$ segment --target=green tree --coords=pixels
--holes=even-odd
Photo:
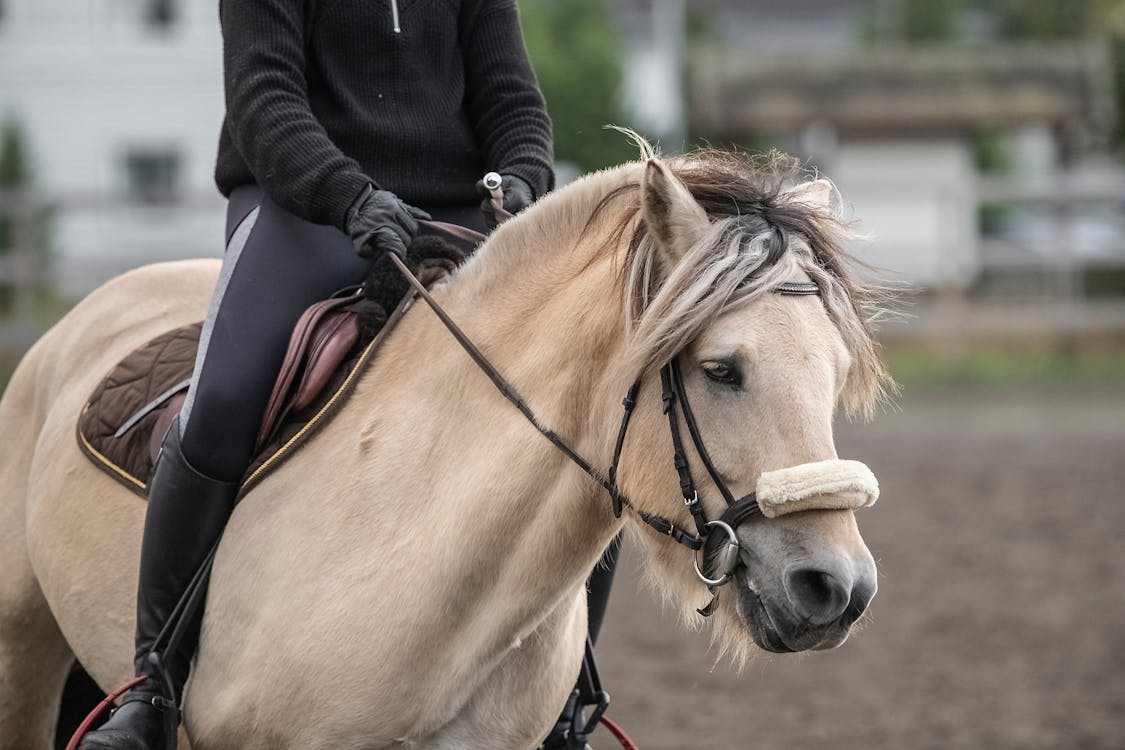
[[[1062,3],[1055,0],[975,0],[973,5],[994,15],[999,24],[999,34],[1005,38],[1023,40],[1048,40],[1077,38],[1097,29],[1092,28],[1093,13],[1095,9],[1095,0],[1068,0]]]
[[[621,43],[602,0],[522,0],[520,4],[522,25],[526,44],[553,121],[556,159],[576,165],[583,171],[591,171],[635,158],[635,149],[617,132],[604,130],[606,124],[622,124],[622,113],[619,105],[622,74]]]
[[[49,214],[42,205],[34,206],[32,189],[34,182],[30,152],[24,130],[16,119],[10,115],[0,123],[0,258],[19,250],[29,255],[24,263],[30,263],[34,274],[30,288],[16,289],[7,280],[0,284],[0,315],[21,310],[21,299],[37,302],[46,298],[50,291],[47,270],[51,262],[51,222]]]
[[[0,127],[0,196],[10,198],[29,187],[31,179],[26,146],[22,130],[14,118],[8,117]],[[12,218],[1,211],[5,203],[0,202],[0,255],[5,254],[12,249],[14,242],[14,228]]]

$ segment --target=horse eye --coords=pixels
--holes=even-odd
[[[735,364],[729,361],[723,360],[709,361],[702,363],[702,367],[705,374],[709,379],[717,383],[728,385],[737,386],[741,385],[741,374]]]

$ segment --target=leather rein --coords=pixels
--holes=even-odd
[[[736,499],[717,470],[705,446],[685,391],[678,361],[674,358],[660,368],[663,412],[667,417],[674,451],[674,461],[684,502],[694,522],[694,532],[678,527],[668,518],[638,509],[617,484],[617,473],[625,438],[640,388],[640,379],[631,386],[622,402],[624,410],[609,470],[603,474],[551,429],[543,425],[515,387],[504,377],[440,305],[397,255],[387,254],[413,289],[426,303],[474,362],[489,378],[501,394],[530,422],[532,426],[584,472],[600,484],[609,493],[615,518],[620,518],[624,508],[631,509],[648,527],[695,552],[693,562],[696,574],[714,595],[712,601],[697,611],[705,617],[713,612],[717,602],[716,588],[728,582],[739,563],[740,547],[736,531],[741,524],[762,514],[755,491]],[[682,416],[696,453],[728,506],[718,519],[709,520],[701,503],[685,450],[679,425],[678,411]],[[806,282],[784,282],[773,289],[775,293],[792,296],[819,295],[819,286]],[[420,222],[465,240],[467,230],[437,222]],[[726,538],[720,542],[712,541],[713,530],[721,530]],[[701,567],[699,557],[701,551],[705,559]]]

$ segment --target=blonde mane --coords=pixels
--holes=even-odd
[[[624,183],[604,196],[589,217],[587,232],[613,210],[608,244],[619,248],[630,231],[622,283],[633,368],[636,373],[664,363],[684,348],[716,317],[774,291],[780,283],[807,279],[817,284],[826,311],[840,333],[853,360],[841,399],[848,414],[869,417],[896,387],[881,360],[872,325],[886,312],[889,295],[885,287],[859,277],[855,268],[861,265],[842,248],[845,242],[857,238],[835,187],[820,179],[816,184],[831,188],[826,197],[810,195],[808,172],[792,157],[776,152],[758,157],[707,148],[665,162],[712,219],[711,227],[673,269],[660,269],[656,243],[641,217],[639,179]],[[637,138],[643,158],[656,158],[649,144]]]
[[[880,357],[872,326],[887,314],[892,295],[886,286],[856,272],[865,266],[846,251],[843,245],[858,238],[838,191],[825,180],[815,180],[796,158],[777,152],[756,156],[707,148],[664,160],[713,221],[710,228],[674,268],[659,268],[657,246],[641,216],[641,168],[644,160],[658,158],[648,142],[624,130],[639,145],[642,160],[585,176],[534,206],[536,222],[511,222],[494,233],[487,247],[465,270],[468,275],[488,274],[502,284],[511,278],[507,269],[543,264],[544,255],[566,254],[593,243],[584,253],[587,263],[625,248],[618,265],[632,377],[665,362],[687,346],[714,318],[771,292],[782,282],[809,280],[817,284],[824,307],[840,333],[853,361],[840,399],[848,415],[868,418],[897,390]],[[541,247],[568,235],[577,238],[574,248]]]

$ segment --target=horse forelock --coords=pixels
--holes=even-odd
[[[626,248],[619,275],[630,342],[630,369],[637,375],[666,361],[685,348],[717,316],[772,292],[778,284],[799,279],[802,272],[818,285],[824,306],[853,359],[841,398],[848,413],[870,416],[895,387],[881,360],[872,326],[886,311],[890,295],[885,287],[856,273],[862,264],[845,251],[843,244],[858,237],[834,188],[827,204],[811,199],[799,186],[811,179],[808,172],[795,158],[775,152],[757,157],[706,148],[666,162],[710,218],[712,224],[673,268],[661,268],[656,240],[641,216],[641,175],[614,186],[598,201],[585,227],[586,234],[598,227],[607,247]]]

